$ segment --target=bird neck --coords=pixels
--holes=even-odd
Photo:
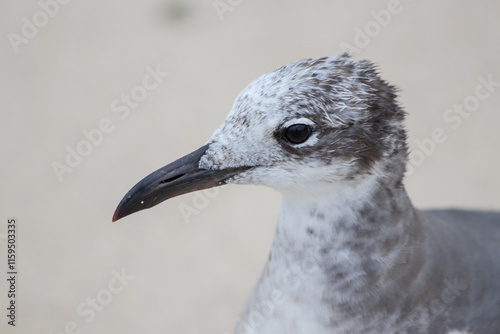
[[[419,215],[412,205],[403,186],[385,182],[380,179],[372,179],[365,182],[324,193],[317,197],[293,195],[284,197],[280,211],[276,234],[272,247],[269,261],[264,272],[263,281],[267,275],[269,280],[282,287],[285,294],[295,301],[302,300],[304,305],[327,307],[335,308],[340,322],[358,312],[365,312],[368,304],[376,308],[394,304],[394,300],[381,300],[380,295],[393,297],[411,288],[411,284],[423,267],[424,250],[418,244],[424,242],[424,236]],[[394,294],[387,293],[388,289],[394,289]]]
[[[331,191],[323,191],[316,194],[304,193],[295,193],[284,195],[279,215],[277,229],[272,251],[280,249],[287,249],[287,255],[292,249],[298,253],[293,256],[303,256],[305,252],[313,251],[332,255],[325,258],[330,264],[332,260],[341,260],[334,254],[350,252],[349,258],[365,256],[369,253],[372,258],[379,253],[383,258],[383,262],[387,263],[394,251],[399,251],[398,246],[406,245],[408,238],[419,230],[420,222],[417,214],[403,186],[399,183],[387,182],[382,178],[373,178],[359,182],[333,187]],[[316,254],[316,260],[321,261]]]

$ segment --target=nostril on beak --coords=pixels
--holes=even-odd
[[[180,175],[176,175],[170,178],[160,181],[159,184],[163,184],[168,183],[180,178],[186,174],[178,174]]]

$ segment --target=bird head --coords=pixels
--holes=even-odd
[[[353,62],[347,54],[338,56],[303,60],[283,66],[258,78],[248,85],[237,97],[228,116],[204,146],[145,177],[127,193],[117,208],[113,217],[114,221],[130,214],[156,205],[165,200],[185,193],[231,183],[269,186],[283,193],[320,192],[329,188],[353,185],[369,177],[382,177],[391,182],[402,182],[407,155],[406,134],[403,126],[404,112],[397,103],[395,89],[380,78],[373,64],[367,61]]]

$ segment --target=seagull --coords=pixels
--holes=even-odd
[[[380,78],[376,66],[368,61],[354,61],[347,53],[336,56],[301,60],[281,67],[254,80],[237,97],[225,121],[202,147],[154,172],[135,185],[120,202],[113,216],[114,221],[182,194],[227,184],[247,184],[268,186],[280,192],[282,197],[275,236],[266,265],[235,330],[236,334],[332,334],[357,333],[496,334],[500,334],[500,212],[448,209],[419,211],[412,205],[403,183],[408,153],[404,124],[405,112],[398,103],[396,88]]]

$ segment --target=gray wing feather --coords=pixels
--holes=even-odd
[[[451,304],[453,326],[457,328],[474,328],[477,333],[500,333],[500,213],[496,212],[449,209],[445,210],[430,210],[422,211],[425,221],[426,230],[431,233],[437,246],[444,254],[442,268],[448,281],[443,285],[439,302]]]

